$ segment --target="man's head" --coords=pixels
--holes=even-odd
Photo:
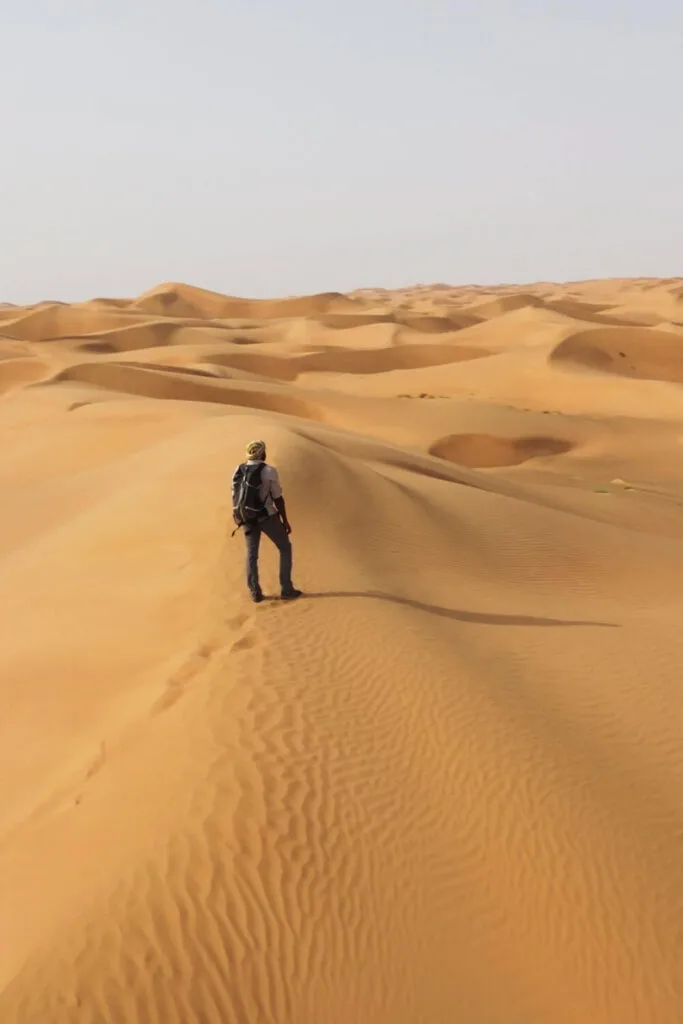
[[[253,440],[247,446],[246,452],[248,460],[265,461],[266,457],[266,443],[262,440]]]

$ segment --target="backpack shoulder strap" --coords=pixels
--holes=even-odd
[[[264,463],[257,463],[251,466],[244,464],[244,474],[248,476],[250,481],[252,484],[256,483],[260,484],[264,465]]]

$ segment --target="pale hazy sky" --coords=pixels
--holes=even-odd
[[[683,2],[677,0],[192,0],[0,0],[0,302],[136,294],[164,280],[180,280],[234,294],[266,296],[377,285],[391,287],[422,282],[483,283],[621,275],[683,274]]]

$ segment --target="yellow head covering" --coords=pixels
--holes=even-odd
[[[247,445],[246,452],[248,459],[253,460],[265,460],[266,452],[266,445],[264,440],[254,440]]]

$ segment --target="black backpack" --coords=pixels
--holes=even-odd
[[[233,517],[238,529],[245,526],[264,520],[269,514],[260,496],[261,480],[264,463],[260,462],[254,465],[240,464],[239,469],[241,477],[239,482],[235,504],[233,510]]]

